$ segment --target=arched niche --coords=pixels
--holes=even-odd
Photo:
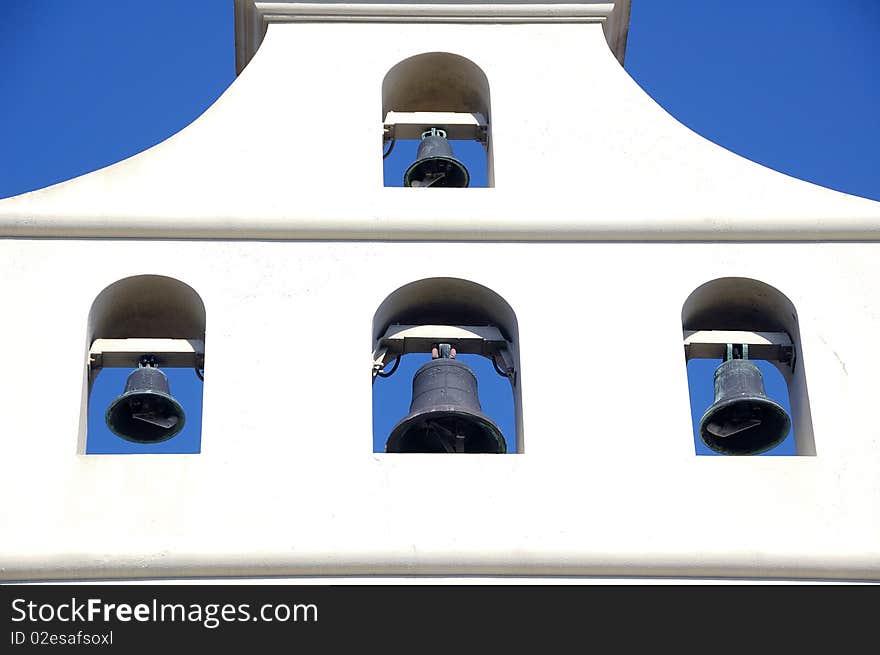
[[[125,376],[137,365],[137,358],[145,353],[155,355],[161,369],[169,378],[172,396],[187,396],[191,401],[183,431],[165,444],[156,444],[151,452],[200,452],[201,382],[196,389],[181,389],[175,378],[184,367],[193,380],[200,380],[201,374],[191,369],[203,367],[206,315],[205,306],[199,294],[190,286],[176,279],[159,275],[138,275],[115,281],[98,293],[90,308],[87,325],[86,364],[78,452],[104,454],[117,451],[95,450],[87,447],[91,407],[95,395],[100,395],[101,404],[106,403],[104,382],[95,383],[99,372],[106,369],[111,372],[118,390],[112,393],[122,393]],[[125,452],[140,452],[136,446],[130,446]],[[184,450],[175,449],[182,443]],[[100,413],[97,407],[91,414]]]
[[[467,58],[449,52],[429,52],[410,57],[394,65],[383,78],[381,92],[382,96],[383,146],[386,151],[382,159],[386,186],[398,186],[404,177],[396,175],[399,167],[407,168],[415,159],[419,137],[432,127],[445,131],[454,157],[463,163],[470,173],[470,186],[494,186],[494,175],[489,81],[481,68]]]
[[[485,74],[474,62],[455,54],[444,52],[431,52],[413,56],[402,61],[390,69],[383,79],[382,88],[382,119],[390,111],[411,112],[442,111],[446,112],[481,113],[488,119],[490,118],[490,96],[488,79]]]
[[[518,326],[515,312],[504,298],[491,289],[471,281],[458,278],[424,278],[405,285],[392,292],[380,305],[374,315],[372,325],[372,345],[374,352],[378,349],[382,338],[393,325],[430,325],[485,326],[497,328],[507,345],[515,374],[508,379],[513,401],[513,418],[516,448],[507,452],[523,453],[522,405]]]
[[[797,455],[815,455],[816,451],[811,418],[804,363],[804,357],[795,305],[782,292],[770,285],[755,279],[738,277],[725,277],[706,282],[693,291],[686,300],[682,309],[682,325],[685,333],[703,330],[726,330],[756,332],[785,332],[794,346],[794,365],[777,361],[770,361],[781,373],[788,389]]]
[[[373,321],[373,338],[377,341],[391,324],[442,323],[473,325],[493,325],[499,328],[507,339],[516,346],[518,335],[516,316],[509,304],[499,295],[487,287],[460,278],[429,278],[406,284],[390,294],[377,309]]]
[[[94,301],[89,313],[88,334],[90,342],[100,338],[171,338],[204,340],[206,315],[204,304],[196,291],[181,281],[168,277],[156,275],[140,275],[123,279],[113,283],[100,292]]]

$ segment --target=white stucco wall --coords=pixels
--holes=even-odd
[[[5,472],[0,481],[3,577],[65,576],[479,572],[656,575],[848,576],[879,577],[880,436],[873,417],[874,373],[880,362],[871,345],[880,325],[880,314],[871,308],[879,292],[873,244],[383,244],[381,256],[370,243],[273,243],[7,240],[0,244],[4,305],[23,309],[0,326],[5,342],[29,345],[8,350],[4,396],[14,409],[5,420]],[[448,274],[478,281],[502,294],[517,312],[521,341],[524,453],[516,456],[397,456],[371,453],[370,329],[373,312],[386,295],[408,280]],[[147,272],[169,275],[187,282],[201,294],[207,310],[207,353],[201,455],[89,456],[76,454],[87,314],[94,295],[115,278]],[[681,337],[680,307],[692,289],[710,278],[732,274],[756,277],[782,289],[798,307],[817,452],[816,457],[710,458],[695,456]]]
[[[600,25],[310,24],[271,25],[263,46],[236,82],[200,120],[157,147],[102,171],[0,203],[0,296],[6,309],[0,332],[5,343],[3,470],[0,482],[0,577],[6,579],[203,575],[456,574],[880,578],[880,429],[874,419],[880,286],[877,239],[880,205],[776,174],[713,145],[678,124],[642,93],[609,52]],[[370,321],[381,300],[404,283],[433,276],[462,277],[491,288],[513,307],[519,323],[524,453],[514,456],[397,456],[371,453]],[[205,302],[207,355],[201,454],[148,456],[79,455],[87,316],[96,294],[119,278],[144,273],[172,276],[192,286]],[[705,281],[728,276],[755,277],[781,290],[798,310],[816,453],[813,457],[715,458],[695,457],[682,344],[681,305]],[[380,84],[387,70],[406,56],[445,50],[470,58],[485,71],[491,84],[495,188],[426,192],[381,187]],[[339,56],[342,42],[357,56]]]

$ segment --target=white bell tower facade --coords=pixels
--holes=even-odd
[[[134,157],[68,182],[0,201],[0,270],[6,367],[0,386],[4,415],[0,513],[0,578],[12,580],[261,576],[477,575],[880,579],[880,427],[873,413],[880,367],[880,204],[793,179],[732,154],[680,125],[641,90],[622,68],[630,2],[522,3],[314,3],[235,0],[237,79],[206,113],[180,133]],[[515,410],[515,455],[372,452],[371,376],[388,369],[395,357],[438,341],[489,357],[510,378]],[[147,348],[205,371],[199,454],[87,455],[89,389],[99,366],[134,365]],[[729,342],[776,363],[788,386],[797,456],[696,456],[685,358],[720,356]],[[381,145],[436,125],[486,147],[488,187],[429,189],[384,187]]]

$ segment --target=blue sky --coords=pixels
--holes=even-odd
[[[880,52],[880,1],[763,0],[679,0],[673,12],[665,2],[634,0],[625,69],[648,94],[685,125],[726,148],[782,172],[841,191],[880,200],[880,86],[876,81]],[[196,119],[234,80],[232,0],[151,1],[114,0],[112,11],[98,0],[46,0],[39,2],[4,0],[0,5],[0,57],[5,64],[0,87],[0,198],[50,185],[116,162],[158,143]],[[380,451],[386,428],[407,411],[409,382],[417,357],[392,378],[377,383],[377,402],[383,409],[374,446]],[[499,422],[507,437],[512,434],[511,400],[505,382],[484,365],[477,363],[484,409]],[[201,388],[191,371],[170,372],[172,390],[187,406],[189,430],[200,412]],[[691,376],[695,415],[711,400],[711,363],[699,363]],[[100,405],[121,390],[126,371],[108,371],[99,376]],[[193,452],[198,450],[198,433],[177,437],[164,445]],[[480,168],[466,148],[455,151],[471,167]],[[767,379],[770,394],[781,394],[771,375]],[[403,146],[394,154],[404,166],[407,150]],[[394,406],[382,394],[396,396]]]

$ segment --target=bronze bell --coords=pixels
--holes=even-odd
[[[404,187],[467,187],[469,183],[469,173],[464,164],[455,158],[450,144],[446,137],[446,131],[436,128],[432,128],[422,134],[415,161],[409,166],[404,175]]]
[[[127,379],[124,392],[110,403],[105,414],[105,421],[111,432],[126,440],[139,443],[156,443],[168,440],[176,435],[183,429],[185,422],[185,413],[179,402],[171,395],[167,377],[157,366],[155,358],[146,355]]]
[[[449,357],[442,357],[428,362],[419,368],[413,378],[413,394],[409,414],[392,429],[386,444],[387,453],[506,453],[506,445],[500,429],[490,418],[483,414],[477,392],[477,379],[470,366]]]
[[[717,368],[714,375],[715,401],[704,413],[699,424],[699,431],[702,441],[714,451],[728,455],[752,455],[762,453],[778,445],[788,435],[791,425],[790,417],[781,405],[767,396],[760,370],[755,364],[745,359],[728,359]]]

